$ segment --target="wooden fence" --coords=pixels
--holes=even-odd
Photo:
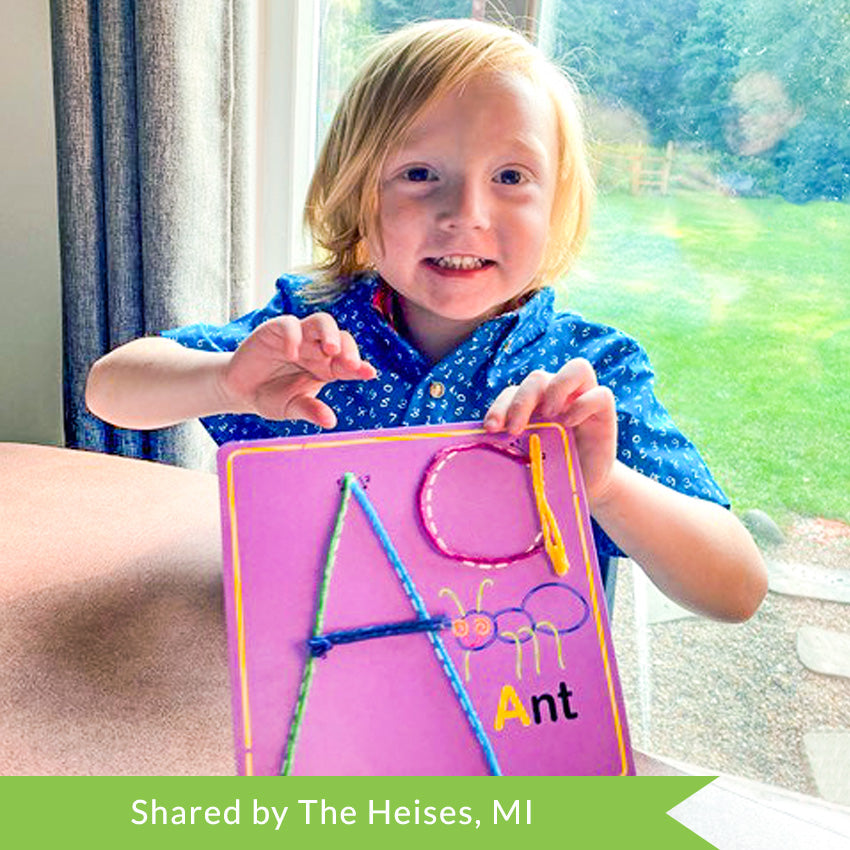
[[[674,143],[669,141],[663,151],[642,145],[601,145],[593,147],[594,177],[600,186],[627,186],[632,195],[638,195],[645,191],[656,191],[665,196],[669,193],[674,160]]]

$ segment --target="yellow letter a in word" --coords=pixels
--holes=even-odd
[[[530,726],[531,720],[520,698],[511,684],[505,684],[502,688],[494,724],[495,731],[501,731],[504,727],[505,721],[509,719],[519,719],[524,726]]]

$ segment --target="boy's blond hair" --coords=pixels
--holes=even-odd
[[[555,110],[558,140],[558,169],[550,225],[541,265],[529,289],[539,288],[565,274],[577,256],[586,233],[594,186],[585,155],[579,95],[572,81],[520,35],[502,26],[471,20],[442,20],[411,25],[383,39],[365,62],[346,91],[331,124],[309,188],[304,219],[323,255],[316,267],[320,276],[305,288],[304,296],[313,301],[328,300],[345,290],[354,274],[370,267],[365,237],[378,231],[380,175],[387,155],[402,143],[414,122],[432,102],[481,74],[518,73],[546,90]]]

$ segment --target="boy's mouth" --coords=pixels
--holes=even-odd
[[[435,257],[426,258],[426,263],[441,270],[462,271],[470,271],[483,269],[494,264],[493,261],[473,255],[457,254]]]

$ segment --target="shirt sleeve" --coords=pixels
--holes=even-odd
[[[677,427],[654,393],[654,374],[645,351],[631,338],[616,331],[603,347],[595,364],[599,383],[609,387],[615,395],[618,425],[617,457],[624,464],[679,492],[729,507],[728,499],[711,474],[705,462],[693,444]],[[623,557],[623,553],[594,522],[594,534],[600,556]]]
[[[234,351],[243,340],[258,326],[269,319],[282,315],[294,314],[302,316],[307,309],[297,296],[297,288],[302,282],[301,278],[283,277],[277,281],[277,291],[266,306],[246,314],[225,325],[199,323],[163,331],[161,336],[174,340],[184,346],[204,351],[217,352]],[[279,423],[249,414],[222,414],[201,418],[201,423],[218,445],[234,440],[265,439],[296,433],[312,433],[320,429],[308,423]]]
[[[172,339],[184,346],[204,351],[219,352],[234,351],[243,340],[259,325],[271,318],[293,312],[288,288],[282,278],[274,296],[265,307],[250,312],[224,325],[217,325],[198,323],[162,331],[161,336]]]

